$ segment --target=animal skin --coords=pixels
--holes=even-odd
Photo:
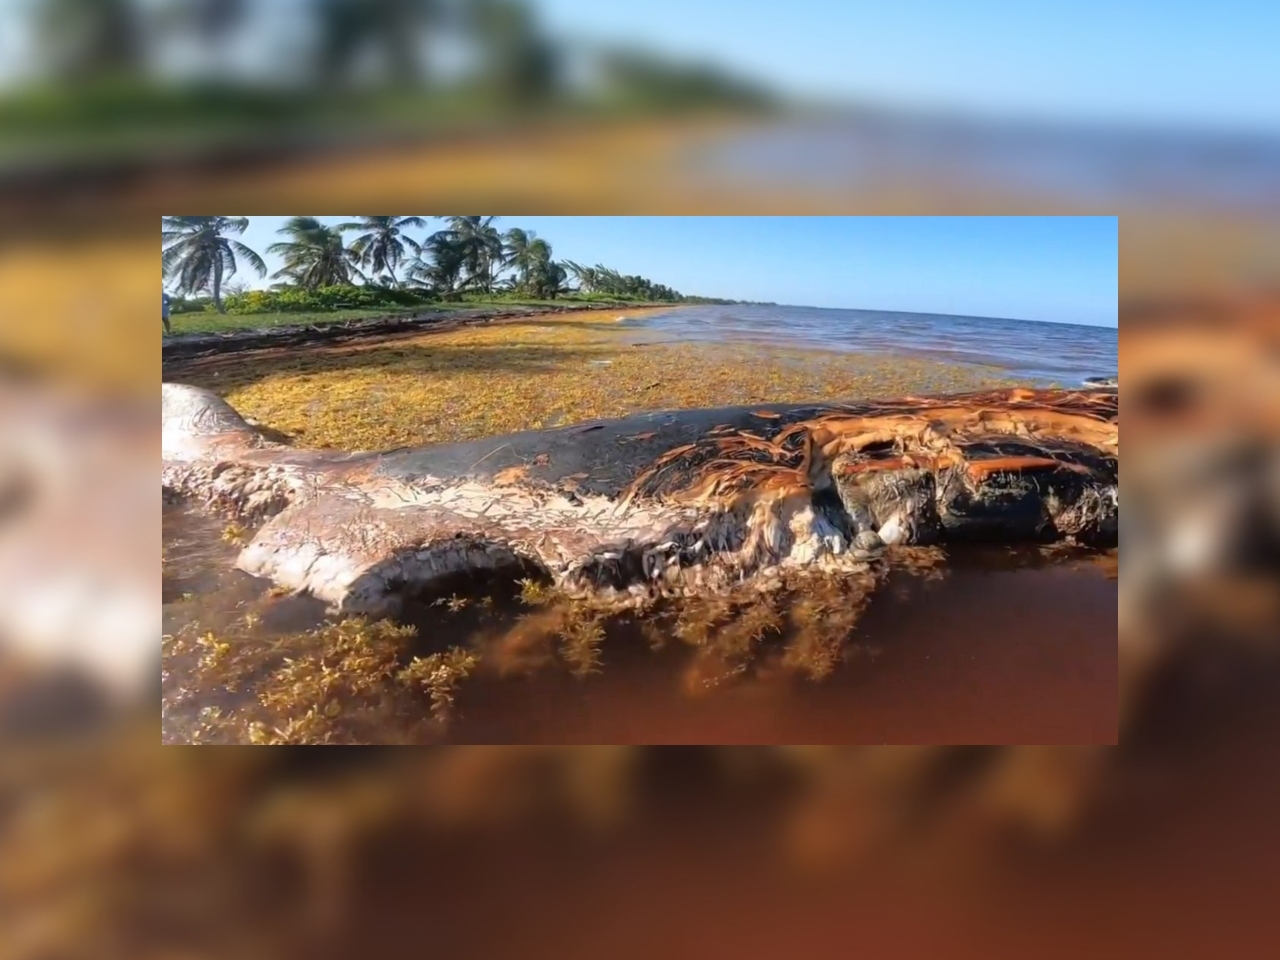
[[[474,574],[523,571],[548,578],[570,596],[627,599],[663,592],[688,595],[752,581],[765,588],[792,569],[861,569],[897,545],[970,540],[1116,542],[1118,534],[1118,409],[1116,389],[1016,390],[880,401],[659,412],[476,441],[370,453],[297,450],[269,440],[214,393],[178,384],[163,385],[163,486],[170,495],[190,497],[264,524],[237,559],[241,569],[324,599],[344,612],[394,614],[402,598]]]

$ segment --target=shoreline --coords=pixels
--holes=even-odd
[[[574,313],[634,313],[671,308],[681,304],[619,304],[573,303],[561,306],[491,305],[486,306],[426,309],[405,314],[387,314],[362,318],[311,323],[303,322],[234,329],[223,332],[197,331],[162,334],[161,352],[163,364],[196,357],[252,351],[284,346],[300,346],[365,338],[385,338],[448,331],[466,326]]]
[[[907,361],[926,361],[965,370],[982,370],[1006,382],[1031,387],[1062,388],[1116,386],[1115,364],[1079,365],[1073,370],[1032,370],[1023,359],[977,349],[963,349],[939,345],[910,346],[877,338],[867,343],[810,336],[787,336],[787,331],[732,327],[721,336],[708,336],[700,329],[690,335],[681,325],[680,311],[706,306],[702,304],[619,301],[602,305],[598,302],[455,304],[402,309],[380,314],[369,311],[336,311],[332,318],[300,313],[302,320],[253,326],[235,324],[256,319],[254,314],[228,317],[228,329],[183,331],[162,336],[162,374],[180,373],[184,361],[282,348],[331,345],[355,341],[368,345],[422,335],[448,333],[464,328],[572,316],[587,320],[633,320],[655,314],[672,315],[666,326],[628,325],[625,335],[635,347],[731,349],[794,353],[798,355],[897,358]],[[269,318],[288,318],[289,314],[262,314]],[[696,326],[701,322],[695,314],[691,321]],[[346,318],[343,313],[367,314]]]

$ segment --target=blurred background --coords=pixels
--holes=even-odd
[[[600,4],[565,0],[14,0],[0,4],[0,762],[0,956],[274,956],[419,948],[447,955],[694,952],[1072,955],[1105,947],[1135,955],[1264,955],[1279,931],[1271,904],[1278,849],[1280,662],[1278,373],[1280,308],[1280,12],[1261,3],[1076,3],[1052,10],[1002,2]],[[156,746],[159,514],[150,498],[157,452],[156,219],[163,213],[275,214],[310,209],[319,214],[377,208],[453,213],[1120,214],[1121,362],[1127,445],[1119,634],[1124,721],[1117,748],[451,749],[406,756],[200,753]]]

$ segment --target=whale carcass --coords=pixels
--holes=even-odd
[[[309,592],[346,612],[394,614],[402,598],[470,575],[521,570],[548,578],[569,596],[638,597],[657,591],[687,594],[755,581],[765,584],[790,569],[837,570],[865,566],[896,545],[974,540],[1116,542],[1118,534],[1118,407],[1116,390],[1015,390],[897,400],[660,412],[475,441],[366,453],[293,449],[249,424],[216,393],[178,384],[163,384],[163,488],[169,496],[188,497],[263,524],[237,558],[238,567],[295,590]]]

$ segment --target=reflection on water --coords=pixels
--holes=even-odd
[[[405,618],[416,630],[386,633],[326,625],[322,606],[309,598],[273,596],[268,584],[232,569],[236,545],[224,541],[222,520],[166,508],[164,720],[165,742],[241,740],[255,722],[267,742],[331,738],[337,741],[543,743],[916,743],[973,742],[1108,743],[1115,739],[1117,698],[1115,562],[1078,554],[1052,561],[1035,549],[954,550],[945,563],[892,571],[883,582],[820,583],[772,601],[732,604],[717,600],[653,610],[643,618],[578,619],[568,608],[524,602],[512,593],[412,604]],[[455,700],[447,723],[433,719],[434,690],[422,685],[426,667],[452,649],[480,656],[474,673],[446,680],[446,693]]]
[[[689,306],[626,320],[640,343],[660,340],[763,343],[813,349],[869,352],[999,367],[1008,375],[1032,385],[1078,386],[1089,376],[1115,377],[1118,369],[1118,328],[980,317],[790,306],[736,305]]]
[[[482,676],[462,689],[459,716],[449,731],[455,742],[618,743],[1112,743],[1116,737],[1116,582],[1091,565],[1009,566],[1008,559],[976,556],[955,564],[941,579],[900,576],[875,592],[846,642],[835,671],[817,683],[782,664],[790,629],[772,643],[777,654],[761,657],[750,674],[725,684],[703,683],[699,652],[674,639],[653,651],[633,624],[611,630],[602,647],[602,670],[583,682],[562,670],[543,670],[517,679]]]

